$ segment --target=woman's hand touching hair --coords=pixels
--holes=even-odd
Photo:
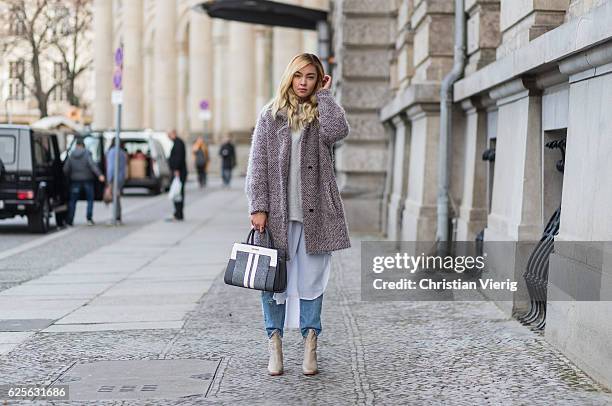
[[[324,89],[328,90],[331,88],[332,78],[330,75],[324,75],[323,79],[322,80],[322,89]]]
[[[256,212],[250,215],[251,226],[260,232],[263,232],[267,222],[267,213],[265,212]]]

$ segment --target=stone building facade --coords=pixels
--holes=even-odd
[[[577,245],[571,250],[561,248],[564,241],[610,241],[612,233],[610,178],[612,174],[612,0],[464,0],[467,33],[465,76],[454,85],[453,131],[451,135],[450,214],[453,240],[472,241],[481,235],[490,251],[490,273],[502,281],[507,277],[522,283],[528,254],[518,243],[511,249],[494,250],[494,241],[523,242],[539,240],[549,219],[560,208],[560,224],[549,266],[549,289],[569,280],[576,291],[588,291],[592,301],[549,300],[544,336],[583,369],[608,387],[612,386],[612,357],[609,344],[612,321],[610,250],[605,244],[596,248]],[[361,195],[360,203],[346,206],[359,217],[380,207],[368,229],[382,233],[390,240],[435,241],[437,216],[438,147],[440,127],[440,87],[442,79],[452,69],[454,48],[454,0],[388,0],[382,1],[334,0],[335,52],[341,79],[338,92],[355,130],[340,150],[338,162],[347,194]],[[525,288],[495,300],[508,315],[524,312],[528,302]],[[562,153],[545,145],[553,141],[565,144],[563,173],[556,168]],[[357,145],[369,146],[353,154]]]
[[[210,136],[213,160],[209,169],[218,171],[216,147],[224,134],[230,135],[238,147],[238,173],[245,173],[251,133],[259,111],[271,98],[286,65],[295,54],[302,52],[317,52],[316,32],[282,28],[274,28],[210,18],[205,14],[194,11],[191,7],[202,2],[195,0],[94,0],[94,62],[95,74],[94,127],[101,128],[114,126],[114,111],[111,100],[113,61],[113,51],[122,42],[124,47],[124,67],[123,84],[124,98],[122,122],[124,128],[150,128],[160,131],[176,128],[180,136],[190,141],[205,130]],[[328,0],[287,0],[286,3],[321,9],[329,8]],[[213,118],[207,124],[199,118],[201,100],[208,101]]]

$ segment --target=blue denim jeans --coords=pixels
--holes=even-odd
[[[271,337],[275,330],[278,330],[281,337],[283,336],[283,330],[285,319],[285,304],[277,304],[273,297],[273,293],[262,291],[262,303],[265,327],[269,338]],[[300,330],[303,337],[307,337],[308,329],[313,329],[318,337],[321,331],[321,314],[323,295],[311,300],[300,299]]]
[[[223,184],[225,185],[229,185],[231,181],[232,169],[230,168],[222,168],[221,174],[222,176]]]
[[[82,189],[84,189],[87,202],[87,210],[86,214],[87,220],[92,220],[93,215],[94,193],[94,181],[71,181],[70,188],[70,197],[69,201],[67,223],[72,224],[74,219],[76,204],[79,198]]]

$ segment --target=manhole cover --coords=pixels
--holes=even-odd
[[[69,400],[98,400],[145,399],[162,398],[167,399],[198,395],[205,395],[213,380],[220,360],[183,359],[173,360],[140,360],[118,361],[101,361],[89,363],[77,364],[65,372],[56,383],[69,385]]]

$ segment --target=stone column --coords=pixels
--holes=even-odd
[[[437,160],[439,136],[439,104],[417,104],[408,109],[407,114],[412,126],[410,145],[409,165],[407,181],[408,185],[402,221],[402,241],[435,241],[437,218],[437,195],[436,180],[438,175],[437,168]]]
[[[255,59],[255,45],[252,25],[238,22],[228,22],[228,39],[227,60],[228,76],[224,84],[227,94],[227,103],[222,107],[227,109],[230,114],[228,124],[230,135],[246,140],[250,138],[252,126],[254,127],[256,118],[254,113],[255,99],[255,74],[252,68],[252,64]]]
[[[382,199],[382,209],[381,218],[382,228],[381,232],[383,236],[389,237],[389,208],[394,179],[393,177],[395,141],[395,128],[391,120],[388,120],[383,122],[384,129],[387,140],[387,156],[390,158],[387,160],[386,173],[387,175],[385,179],[384,189]]]
[[[465,10],[468,15],[467,30],[467,47],[468,63],[466,67],[466,76],[496,60],[496,49],[499,45],[501,39],[501,35],[499,26],[500,12],[500,0],[467,0],[465,4]]]
[[[498,119],[494,184],[491,210],[485,235],[495,240],[538,240],[542,229],[541,197],[541,95],[532,83],[522,79],[518,79],[490,92],[492,98],[498,102]],[[516,117],[527,118],[517,122]]]
[[[145,46],[143,52],[143,108],[143,128],[154,128],[154,100],[153,102],[154,86],[153,78],[154,72],[154,54],[153,45],[152,43]]]
[[[413,81],[419,83],[441,82],[445,75],[452,69],[454,44],[454,1],[414,0],[414,10],[411,17],[411,26],[414,31],[414,62],[415,71]]]
[[[274,89],[272,87],[272,27],[258,26],[255,29],[255,78],[256,88],[255,111],[257,116],[265,104],[271,100]]]
[[[523,243],[539,240],[543,226],[541,207],[542,198],[541,169],[542,144],[541,123],[542,112],[541,105],[541,92],[535,88],[535,84],[524,79],[517,79],[490,91],[490,97],[496,101],[498,108],[498,118],[495,163],[494,181],[491,211],[488,216],[484,235],[485,250],[488,254],[487,266],[493,278],[500,280],[508,279],[519,282],[518,292],[501,292],[494,298],[507,314],[527,310],[528,296],[522,275],[525,271],[526,263],[533,246]],[[522,244],[510,244],[488,243],[497,241],[514,241]]]
[[[176,99],[175,105],[176,117],[176,127],[179,134],[184,137],[188,138],[189,133],[188,96],[189,65],[188,44],[185,42],[177,42],[176,47],[178,59],[177,58]]]
[[[155,17],[154,21],[155,27],[154,52],[154,129],[164,131],[176,127],[176,99],[177,77],[177,56],[175,39],[176,35],[176,2],[172,0],[158,0],[155,4]]]
[[[336,172],[340,190],[344,200],[347,219],[351,232],[382,232],[381,200],[384,188],[388,157],[387,152],[387,136],[377,113],[389,98],[390,70],[389,60],[392,47],[396,18],[396,1],[357,2],[344,0],[335,2],[332,19],[337,31],[333,45],[336,57],[336,65],[332,73],[334,80],[333,88],[338,102],[344,107],[351,130],[349,136],[340,144],[336,146]]]
[[[308,30],[302,30],[302,48],[300,52],[307,52],[311,53],[318,54],[318,39],[316,31]],[[302,0],[302,6],[304,7],[329,11],[329,0]]]
[[[143,76],[143,65],[142,42],[143,35],[142,28],[142,21],[143,13],[142,0],[131,0],[123,3],[122,23],[123,27],[124,59],[123,84],[123,92],[124,102],[122,110],[122,126],[126,128],[140,128],[143,124],[142,109],[143,111],[143,102],[142,98],[143,94],[142,84]]]
[[[391,195],[389,201],[387,229],[387,235],[390,240],[401,240],[402,218],[407,189],[409,172],[410,142],[410,125],[405,114],[401,113],[392,119],[395,130],[394,139],[392,178]]]
[[[414,0],[400,5],[397,21],[399,30],[395,38],[395,47],[399,85],[396,96],[381,109],[381,118],[390,118],[401,112],[406,112],[410,125],[410,146],[404,154],[410,153],[404,158],[409,162],[404,174],[407,187],[403,204],[401,231],[401,239],[409,241],[434,241],[437,221],[437,160],[439,136],[439,100],[440,82],[451,69],[453,61],[454,19],[454,1]],[[454,142],[452,156],[456,150],[461,150],[462,145]]]
[[[555,28],[563,23],[569,6],[569,0],[501,0],[500,29],[502,33],[502,40],[501,44],[497,49],[497,59],[500,59],[517,49],[526,45],[532,40],[538,37],[548,31]]]
[[[211,111],[217,110],[213,102],[213,66],[214,68],[213,55],[212,22],[209,16],[202,13],[190,12],[189,35],[189,110],[190,128],[192,132],[202,133],[204,129],[204,125],[203,121],[199,119],[199,104],[201,100],[208,100]],[[212,130],[214,123],[208,122],[208,132]]]
[[[482,153],[487,147],[487,112],[482,104],[468,99],[462,105],[465,115],[465,154],[459,158],[463,163],[463,188],[457,228],[457,241],[473,241],[475,237],[487,224],[487,163],[482,160]]]
[[[280,27],[273,27],[273,84],[275,93],[280,81],[281,77],[288,64],[295,55],[303,52],[303,46],[302,41],[303,31],[296,29]],[[294,5],[301,5],[301,0],[283,0],[282,3],[286,3]]]
[[[255,59],[255,50],[254,29],[252,25],[238,22],[228,22],[227,76],[223,87],[227,93],[227,98],[222,108],[227,110],[227,120],[228,133],[236,145],[237,163],[237,174],[246,174],[252,131],[256,124],[255,99],[256,88],[255,83],[255,72],[252,67]]]
[[[226,102],[227,97],[226,86],[226,81],[228,77],[226,70],[227,42],[227,27],[229,22],[219,19],[212,20],[213,40],[213,51],[214,57],[213,62],[214,66],[213,71],[213,111],[212,109],[214,138],[215,142],[219,142],[227,130],[226,117],[227,113]]]
[[[110,128],[113,124],[113,107],[111,103],[112,79],[114,61],[113,54],[112,11],[112,2],[109,0],[95,0],[93,5],[94,9],[93,14],[93,29],[94,33],[93,46],[93,61],[95,80],[95,96],[93,102],[93,128]]]
[[[398,33],[395,45],[395,53],[397,80],[398,92],[408,87],[414,74],[414,55],[413,51],[414,47],[414,32],[412,28],[410,17],[413,11],[413,0],[408,0],[401,3],[398,14]]]

